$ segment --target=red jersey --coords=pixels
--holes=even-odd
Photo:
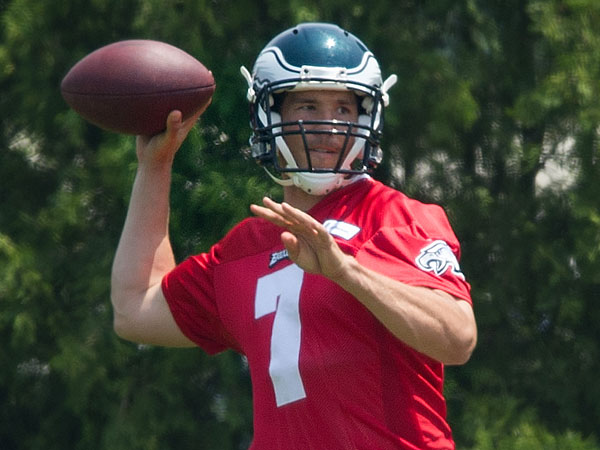
[[[255,216],[241,222],[207,253],[188,258],[163,279],[163,291],[176,321],[184,334],[210,354],[231,348],[247,357],[252,382],[254,409],[254,437],[251,450],[362,449],[453,449],[454,445],[446,417],[446,406],[443,394],[443,365],[405,345],[391,334],[358,300],[324,277],[304,272],[289,260],[280,239],[281,229]],[[423,204],[370,178],[365,178],[330,194],[308,212],[324,225],[345,253],[352,255],[363,265],[404,283],[439,289],[470,302],[470,289],[458,266],[459,244],[440,206]]]

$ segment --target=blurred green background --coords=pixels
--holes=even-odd
[[[414,197],[444,205],[463,247],[462,268],[472,285],[480,342],[468,365],[446,368],[449,417],[459,449],[600,449],[600,209],[599,127],[600,123],[600,3],[596,0],[370,0],[289,0],[88,0],[0,0],[0,449],[112,449],[246,449],[252,437],[251,398],[245,361],[232,352],[209,358],[198,350],[172,350],[132,344],[118,339],[112,330],[109,290],[110,267],[124,218],[135,168],[134,137],[105,132],[81,120],[62,100],[58,85],[71,66],[91,51],[117,40],[141,37],[165,41],[188,51],[213,71],[218,85],[212,104],[177,156],[173,185],[171,231],[177,259],[206,249],[249,212],[247,207],[267,192],[276,197],[281,193],[244,154],[250,132],[244,82],[238,66],[251,67],[258,52],[272,36],[302,20],[336,22],[360,37],[378,57],[385,74],[399,74],[386,115],[385,162],[375,176]]]

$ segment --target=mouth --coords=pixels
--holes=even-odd
[[[321,147],[317,148],[313,148],[309,150],[310,158],[313,168],[318,169],[330,169],[337,166],[340,153],[340,149],[328,148],[324,148]]]
[[[309,153],[326,154],[338,154],[338,150],[337,149],[329,148],[313,148],[309,150],[311,152]]]

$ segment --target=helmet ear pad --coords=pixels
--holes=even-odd
[[[286,164],[286,168],[298,168],[297,164],[290,149],[289,148],[282,135],[282,130],[281,126],[274,126],[272,125],[281,124],[282,121],[280,113],[274,111],[270,111],[270,117],[272,129],[272,133],[276,135],[275,140],[277,151],[275,157],[279,159],[279,154],[285,160]]]
[[[280,113],[273,111],[271,111],[271,124],[281,123],[281,117]]]
[[[368,138],[370,133],[368,129],[371,123],[371,117],[367,114],[359,114],[357,123],[367,128],[357,128],[357,133],[365,137],[366,138],[358,138],[357,137],[355,143],[349,154],[350,155],[357,145],[359,149],[356,153],[356,155],[349,160],[345,161],[348,169],[353,161],[357,158],[363,158],[364,152],[365,143],[365,139]]]

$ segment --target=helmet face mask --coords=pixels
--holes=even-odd
[[[368,173],[381,161],[380,142],[383,124],[383,110],[388,101],[386,90],[397,80],[393,75],[383,84],[378,63],[360,40],[335,25],[316,23],[300,25],[284,32],[274,38],[258,56],[252,75],[243,67],[242,72],[249,83],[248,96],[251,106],[251,120],[253,134],[250,140],[253,157],[262,165],[276,182],[285,186],[294,185],[311,194],[323,195],[350,182],[353,175]],[[282,122],[280,108],[282,96],[289,92],[320,90],[353,92],[357,97],[358,121],[324,120],[303,120]],[[310,154],[309,140],[318,139],[316,135],[330,135],[343,144],[336,164],[331,167],[314,167]],[[299,167],[286,142],[292,136],[300,136],[303,143],[306,163],[304,167]],[[276,178],[268,169],[281,173],[283,178]]]

